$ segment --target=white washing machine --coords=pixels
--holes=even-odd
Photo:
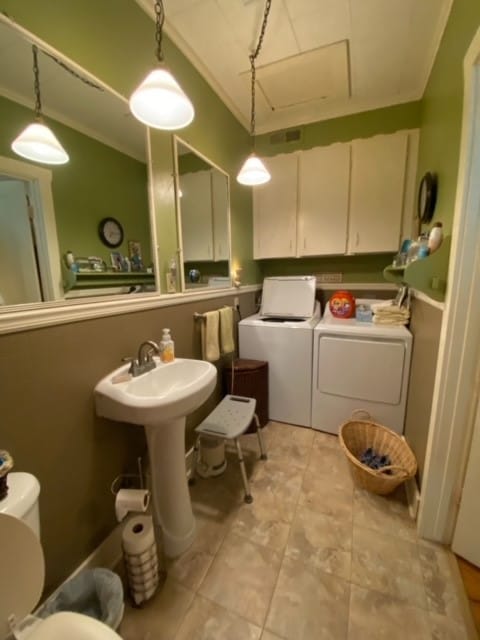
[[[312,375],[313,330],[320,318],[320,305],[315,299],[316,281],[315,276],[298,276],[294,277],[273,277],[264,279],[260,313],[246,318],[239,323],[239,357],[269,361],[269,419],[299,425],[311,427],[311,397]]]
[[[372,420],[390,428],[398,433],[403,434],[412,344],[412,335],[405,326],[378,325],[371,322],[362,322],[355,319],[339,319],[332,316],[327,304],[324,315],[314,330],[313,382],[312,389],[312,426],[316,429],[337,434],[340,425],[351,418],[353,410],[363,409],[371,415]],[[378,303],[380,300],[358,299],[356,303]]]

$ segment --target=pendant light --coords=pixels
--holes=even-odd
[[[36,45],[32,45],[33,60],[35,102],[35,122],[28,125],[16,139],[12,142],[11,147],[16,154],[22,157],[32,161],[55,165],[66,164],[69,160],[69,156],[53,133],[43,122],[41,108],[41,103],[38,58],[38,49]]]
[[[259,39],[255,50],[249,57],[251,69],[251,123],[250,132],[253,143],[253,151],[243,165],[237,177],[237,181],[241,184],[249,186],[259,185],[268,182],[271,178],[270,174],[261,160],[255,153],[255,96],[256,74],[255,61],[258,56],[262,46],[271,4],[271,0],[266,0],[264,15]]]
[[[154,5],[156,17],[156,40],[157,44],[156,55],[159,65],[151,71],[130,97],[129,103],[131,112],[141,122],[152,128],[167,130],[175,130],[185,127],[191,123],[194,117],[194,107],[173,76],[163,63],[162,42],[162,34],[165,16],[162,0],[157,0]]]

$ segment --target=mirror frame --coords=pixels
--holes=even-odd
[[[186,289],[184,269],[183,232],[181,213],[180,186],[179,184],[180,178],[178,156],[178,145],[181,144],[188,149],[202,160],[225,176],[227,180],[227,222],[228,244],[228,276],[230,280],[229,287],[218,289],[209,286],[195,288],[195,291],[203,292],[208,291],[225,291],[233,287],[232,272],[232,250],[231,227],[231,208],[230,185],[230,175],[218,165],[182,138],[174,134],[172,137],[172,148],[174,167],[175,205],[177,226],[178,248],[178,258],[180,274],[181,290],[184,293],[191,293],[192,289]]]
[[[174,305],[191,300],[207,299],[222,297],[238,290],[233,285],[231,273],[232,265],[231,213],[230,192],[230,175],[221,168],[182,139],[180,141],[227,177],[228,185],[228,216],[229,274],[232,286],[223,288],[205,288],[185,291],[182,260],[181,278],[182,292],[175,294],[162,293],[160,258],[158,254],[158,232],[155,211],[155,189],[152,172],[152,157],[149,130],[145,126],[145,142],[148,183],[149,219],[152,249],[152,260],[156,277],[156,291],[134,294],[113,294],[80,297],[14,305],[0,307],[0,335],[7,334],[90,319],[98,318]],[[128,105],[127,98],[30,31],[19,25],[5,15],[0,13],[0,21],[6,24],[19,33],[19,35],[52,55],[61,59],[73,69],[90,78]],[[52,274],[52,283],[55,282],[55,270],[61,271],[60,262],[60,249],[58,245],[53,199],[50,194],[43,203],[44,211],[50,210],[50,219],[44,223],[46,233],[53,225],[55,240],[49,237],[49,263],[57,261]],[[173,180],[175,191],[174,201],[177,230],[177,243],[181,246],[178,223],[179,207],[176,174]],[[172,165],[177,175],[178,169],[176,147],[172,146]],[[48,169],[32,165],[34,171],[50,173]],[[171,136],[175,146],[175,135]],[[258,286],[254,285],[252,290],[257,290]]]

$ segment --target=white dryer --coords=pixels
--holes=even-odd
[[[239,357],[269,361],[269,418],[273,420],[311,427],[311,396],[312,374],[313,330],[320,317],[319,303],[315,301],[316,281],[315,276],[297,276],[293,277],[273,277],[264,279],[260,313],[246,318],[239,323]]]
[[[378,325],[372,322],[334,318],[327,305],[324,315],[314,331],[313,381],[312,390],[312,428],[337,434],[340,425],[349,419],[356,408],[366,410],[371,416],[373,421],[380,423],[399,433],[403,433],[412,344],[412,335],[405,326]],[[358,299],[357,303],[378,303],[378,300]]]

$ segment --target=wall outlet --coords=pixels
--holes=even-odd
[[[317,283],[341,283],[343,279],[343,273],[332,273],[328,272],[326,273],[321,273],[315,274],[316,279]]]
[[[239,299],[238,297],[234,297],[234,306],[235,308],[239,307]]]

